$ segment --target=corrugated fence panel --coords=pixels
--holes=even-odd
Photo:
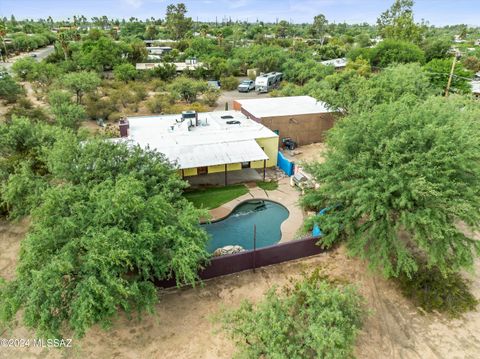
[[[290,161],[286,158],[284,156],[281,152],[278,152],[277,162],[277,166],[285,172],[288,176],[292,176],[294,172],[294,163]]]

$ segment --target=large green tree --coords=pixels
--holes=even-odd
[[[58,337],[66,329],[70,329],[81,336],[93,323],[108,326],[120,310],[130,313],[151,309],[158,300],[154,281],[175,277],[178,283],[195,283],[199,266],[208,256],[205,247],[208,237],[198,224],[199,216],[206,213],[195,209],[181,194],[185,184],[162,154],[105,141],[78,142],[71,133],[61,138],[47,154],[48,168],[55,182],[42,194],[40,204],[32,213],[32,228],[22,244],[16,279],[2,284],[0,292],[0,318],[9,321],[22,308],[24,323],[29,327],[36,329],[41,335]]]
[[[172,4],[168,5],[166,11],[165,24],[168,30],[171,37],[176,40],[182,39],[189,30],[191,30],[193,23],[191,18],[185,16],[187,12],[186,6],[182,2],[177,4]]]
[[[62,85],[72,91],[76,96],[76,100],[77,104],[81,104],[83,95],[88,92],[95,90],[100,84],[100,79],[98,75],[93,72],[73,72],[75,73],[70,73],[63,76],[61,82]]]
[[[453,59],[434,59],[424,66],[425,71],[427,72],[434,87],[440,92],[444,92],[447,86],[449,78],[449,74],[451,70],[453,62]],[[460,62],[457,62],[454,71],[450,88],[450,92],[464,94],[468,94],[472,92],[470,80],[474,74],[470,71],[466,70]]]
[[[368,260],[371,266],[382,270],[386,276],[411,275],[424,263],[444,273],[472,266],[475,256],[480,253],[480,242],[471,235],[480,226],[480,125],[478,121],[480,109],[475,102],[459,97],[444,98],[434,97],[420,102],[411,96],[396,102],[378,106],[369,112],[365,112],[342,119],[329,134],[326,161],[322,164],[312,164],[310,169],[320,185],[319,189],[310,192],[304,199],[304,204],[314,208],[331,207],[329,212],[316,218],[325,235],[320,241],[327,246],[344,237],[352,253]]]
[[[394,0],[394,2],[390,8],[381,14],[377,21],[378,30],[384,39],[392,39],[415,42],[416,43],[420,43],[423,34],[425,30],[424,27],[415,23],[413,15],[413,10],[414,0]]]
[[[390,66],[381,72],[369,78],[360,75],[354,70],[348,70],[325,77],[325,80],[318,83],[314,82],[308,82],[305,88],[310,95],[329,104],[330,108],[344,114],[351,114],[371,111],[374,106],[385,103],[390,103],[407,96],[413,96],[417,98],[424,99],[429,95],[434,93],[428,76],[422,71],[422,67],[417,64],[403,64],[405,65]]]

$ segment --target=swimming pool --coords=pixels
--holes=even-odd
[[[211,253],[217,249],[229,245],[239,245],[246,249],[253,249],[253,239],[254,223],[256,226],[256,236],[257,248],[273,245],[281,240],[281,224],[288,218],[289,214],[288,210],[283,206],[277,203],[266,200],[253,200],[244,202],[235,208],[229,216],[222,220],[215,222],[201,225],[210,234],[211,238],[207,245],[207,251]]]

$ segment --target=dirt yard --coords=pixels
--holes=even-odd
[[[238,306],[243,299],[259,301],[264,292],[273,285],[282,285],[291,277],[298,277],[303,273],[319,266],[332,276],[345,278],[358,285],[359,290],[366,298],[372,313],[368,318],[357,342],[355,353],[358,358],[480,358],[480,310],[468,314],[461,320],[448,320],[439,314],[424,315],[401,296],[394,284],[372,274],[365,270],[365,263],[347,257],[344,248],[335,251],[306,259],[260,269],[255,273],[249,271],[208,281],[201,287],[170,290],[159,294],[159,301],[154,315],[144,315],[142,319],[127,320],[123,315],[116,319],[110,331],[104,331],[97,327],[92,328],[82,340],[74,340],[73,348],[60,350],[40,348],[19,349],[0,348],[0,358],[170,358],[231,358],[235,349],[232,342],[221,333],[211,319],[221,308]],[[29,222],[25,221],[14,225],[0,223],[0,240],[3,248],[0,254],[0,276],[12,279],[20,241]],[[34,334],[23,327],[12,330],[0,331],[0,338],[34,338]],[[474,295],[480,297],[480,276],[472,276]],[[477,274],[480,269],[480,262],[477,262]]]
[[[326,145],[323,143],[316,143],[308,145],[301,146],[296,149],[292,151],[287,151],[289,150],[284,151],[284,155],[290,160],[296,163],[300,164],[303,162],[310,162],[314,161],[323,162],[324,160],[323,156],[326,150]]]

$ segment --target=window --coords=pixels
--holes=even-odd
[[[241,165],[242,170],[243,169],[252,167],[251,166],[251,162],[242,162]]]
[[[201,175],[209,173],[208,172],[208,167],[204,166],[206,167],[198,167],[197,170],[197,175]]]

